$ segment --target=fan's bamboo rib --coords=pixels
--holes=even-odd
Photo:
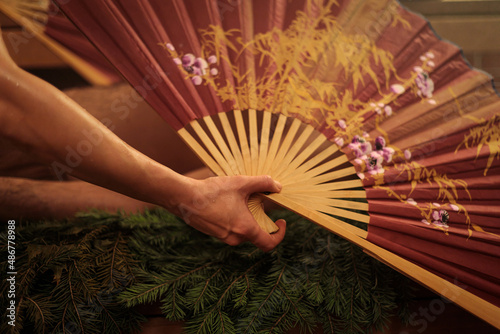
[[[180,0],[174,0],[170,2],[174,8],[174,13],[171,15],[178,18],[182,25],[182,29],[184,33],[187,37],[184,41],[192,52],[195,54],[201,54],[201,47],[199,39],[196,36],[196,30],[187,10],[184,1]]]
[[[387,131],[385,132],[390,133],[395,129],[406,123],[410,122],[416,118],[418,118],[422,113],[426,113],[435,108],[435,106],[425,103],[423,104],[419,103],[417,104],[413,104],[403,108],[398,111],[398,118],[390,117],[384,120],[380,126],[382,130]],[[471,85],[475,87],[485,84],[491,85],[490,80],[487,75],[483,74],[481,75],[477,75],[467,80],[460,80],[454,87],[455,93],[460,97],[467,94],[470,90]],[[455,97],[447,90],[440,90],[434,93],[433,98],[440,102],[440,106],[454,101]]]
[[[283,206],[312,221],[316,222],[314,219],[321,217],[318,223],[318,225],[325,227],[332,232],[332,229],[327,227],[331,225],[334,227],[338,226],[341,230],[345,230],[347,234],[351,237],[355,237],[358,239],[367,239],[368,232],[364,230],[342,221],[334,217],[328,216],[317,211],[311,210],[305,206],[298,202],[291,200],[284,196],[280,193],[274,193],[264,196],[272,201]],[[344,236],[338,233],[337,234],[344,237]],[[350,240],[349,237],[345,239]]]
[[[242,57],[244,64],[244,72],[247,76],[248,90],[248,100],[247,102],[248,108],[256,108],[257,100],[256,85],[255,87],[256,77],[255,59],[253,46],[250,42],[254,39],[254,28],[253,24],[254,20],[253,5],[251,1],[244,1],[239,3],[238,7],[239,11],[239,16],[241,24],[241,35],[243,38],[243,42],[246,46],[243,52]]]
[[[248,206],[249,210],[256,220],[261,228],[268,233],[273,233],[279,230],[278,226],[267,216],[263,208],[262,202],[263,198],[259,195],[252,195],[248,200]]]
[[[436,133],[440,134],[440,137],[445,136],[464,129],[468,127],[472,127],[478,123],[473,118],[481,119],[490,115],[495,115],[500,108],[500,101],[498,101],[477,109],[475,111],[467,114],[468,117],[463,117],[458,119],[458,122],[456,118],[445,123],[441,123],[429,128],[423,130],[416,135],[408,136],[394,143],[398,147],[409,147],[409,145],[419,145],[436,139]]]
[[[305,181],[322,174],[339,166],[348,161],[346,155],[342,155],[332,160],[326,162],[314,168],[302,173],[297,173],[298,169],[293,173],[287,179],[282,181],[283,185],[287,185]]]
[[[332,181],[343,177],[356,174],[356,172],[355,168],[351,166],[346,168],[337,170],[324,174],[312,177],[309,179],[298,182],[292,183],[295,185],[314,185]]]
[[[214,144],[207,134],[200,125],[197,120],[190,122],[193,129],[203,143],[207,148],[210,153],[223,170],[226,175],[233,175],[232,170],[230,166],[224,158],[218,149]]]
[[[258,162],[259,158],[259,145],[258,134],[257,115],[255,109],[248,109],[249,125],[249,134],[251,162],[251,175],[257,175]]]
[[[34,23],[35,21],[37,25],[40,25],[40,27],[43,31],[43,25],[47,22],[48,18],[48,15],[46,11],[42,8],[33,8],[30,6],[28,7],[22,8],[18,8],[18,13],[25,17],[29,17]],[[37,12],[33,11],[33,9],[37,9]]]
[[[218,164],[206,151],[189,133],[185,128],[178,130],[178,134],[184,141],[197,155],[204,163],[207,167],[211,169],[216,175],[221,176],[225,174]]]
[[[312,178],[311,181],[316,184],[319,183],[326,182],[329,180],[334,180],[347,176],[352,175],[356,175],[356,169],[352,166],[345,168],[334,171]]]
[[[336,203],[337,204],[341,205],[341,207],[333,206],[327,201],[315,201],[311,200],[306,196],[301,197],[299,196],[290,196],[284,195],[288,198],[306,207],[310,210],[313,210],[327,214],[331,214],[340,217],[349,219],[368,224],[370,218],[368,214],[364,214],[346,210],[343,209],[347,207],[344,207],[342,202],[344,202],[351,206],[355,207],[354,210],[358,210],[367,211],[368,203],[352,202],[337,200],[334,202],[336,200],[331,200],[332,204]]]
[[[236,162],[221,134],[219,130],[216,126],[211,117],[212,116],[208,116],[203,118],[204,121],[213,137],[214,138],[218,148],[220,149],[226,161],[231,169],[232,173],[227,175],[238,175],[239,170]]]
[[[361,180],[357,179],[356,180],[342,181],[338,182],[334,182],[317,185],[311,186],[312,185],[295,186],[294,184],[288,185],[283,185],[284,190],[286,186],[287,192],[291,192],[314,193],[318,191],[338,190],[345,189],[362,187],[363,185]]]
[[[285,172],[285,173],[281,175],[281,177],[286,179],[289,175],[292,172],[300,166],[308,157],[312,155],[317,148],[327,141],[326,137],[321,135],[320,135],[307,147],[290,163],[288,168]]]
[[[27,8],[32,10],[45,12],[48,10],[49,6],[49,1],[42,1],[32,2],[34,1],[29,2],[23,1],[25,2],[16,1],[19,3],[18,5],[23,8]]]
[[[283,159],[288,151],[293,141],[298,130],[301,125],[301,121],[297,119],[294,119],[291,126],[286,134],[285,138],[281,144],[275,159],[272,170],[272,175],[277,175],[276,171],[281,168],[280,164],[281,164]]]
[[[328,147],[317,155],[303,164],[299,167],[292,173],[288,176],[293,178],[303,174],[326,159],[330,156],[334,154],[338,151],[337,145],[333,145]]]
[[[477,315],[494,326],[500,329],[500,317],[498,316],[500,308],[465,290],[452,283],[445,280],[421,267],[390,252],[366,240],[366,235],[361,237],[356,233],[359,229],[342,222],[337,219],[312,211],[307,208],[288,199],[278,193],[267,196],[274,201],[286,207],[336,234],[361,247],[369,254],[380,261],[390,266],[394,269],[422,284],[431,290],[447,298],[472,313]]]
[[[257,175],[267,174],[264,168],[267,158],[267,154],[269,143],[269,139],[271,124],[271,113],[264,111],[263,113],[263,117],[261,129],[261,133],[260,148],[258,166],[257,171]]]
[[[273,136],[264,167],[264,171],[269,174],[275,179],[275,175],[271,173],[272,167],[275,161],[277,152],[279,147],[280,146],[284,128],[286,124],[287,117],[281,114],[280,115],[277,124],[274,130]]]
[[[342,209],[334,207],[318,205],[316,205],[317,209],[316,210],[327,214],[331,214],[340,217],[349,219],[368,224],[371,217],[367,214],[362,214],[355,212]]]
[[[317,206],[315,205],[328,206],[335,207],[343,209],[350,209],[355,210],[368,211],[369,205],[365,202],[352,201],[339,199],[323,198],[316,196],[307,195],[301,194],[292,194],[288,193],[283,195],[300,203],[305,206],[312,208]],[[316,209],[317,211],[321,211],[320,209]]]
[[[251,175],[251,160],[250,151],[248,145],[246,131],[241,111],[237,109],[234,112],[236,126],[240,144],[242,156],[245,168],[244,175]]]
[[[347,156],[346,155],[342,155],[338,157],[325,163],[318,166],[304,173],[304,176],[309,177],[313,177],[319,175],[320,175],[341,165],[347,162],[348,162]]]
[[[297,192],[288,192],[286,188],[281,191],[281,194],[288,196],[296,194],[302,196],[307,196],[313,198],[335,198],[339,199],[344,198],[351,198],[364,199],[366,198],[366,194],[365,190],[341,190],[319,191],[309,192],[305,193]]]
[[[113,81],[87,62],[82,59],[43,33],[39,26],[28,19],[17,14],[11,7],[3,5],[0,1],[0,10],[18,24],[26,28],[26,30],[35,36],[43,44],[73,68],[88,81],[94,85],[110,85]]]
[[[291,162],[296,156],[307,140],[313,132],[314,128],[308,125],[304,130],[299,136],[297,140],[293,142],[291,149],[287,152],[278,167],[280,168],[276,170],[277,179],[279,179],[284,171],[288,170],[289,166]]]
[[[234,134],[233,129],[227,117],[227,114],[221,111],[218,115],[225,133],[227,140],[229,144],[238,169],[238,174],[241,175],[245,173],[245,168],[243,160],[240,149],[238,145]]]

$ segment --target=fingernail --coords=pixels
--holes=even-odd
[[[281,191],[282,187],[281,183],[277,181],[274,181],[276,186],[278,189],[278,191]]]

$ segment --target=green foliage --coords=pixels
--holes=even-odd
[[[184,320],[186,333],[282,333],[298,325],[304,332],[314,332],[320,325],[325,333],[360,333],[382,328],[389,318],[398,312],[404,316],[408,299],[408,289],[402,276],[363,253],[360,249],[307,221],[287,212],[275,213],[288,221],[286,239],[273,251],[265,254],[249,243],[234,247],[228,246],[191,228],[164,210],[157,210],[130,216],[97,212],[82,214],[69,221],[18,224],[16,231],[17,326],[12,328],[3,322],[0,332],[27,333],[128,333],[138,328],[144,319],[136,310],[135,306],[160,300],[162,313],[170,320]],[[6,232],[0,234],[1,251],[6,254]],[[6,296],[6,280],[0,282],[1,296]],[[0,270],[6,271],[7,262],[0,262]],[[6,316],[2,298],[2,318]]]

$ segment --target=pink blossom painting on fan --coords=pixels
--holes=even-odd
[[[103,53],[117,69],[218,175],[269,174],[283,184],[282,192],[267,197],[363,247],[367,252],[500,328],[500,284],[500,101],[488,75],[470,68],[457,47],[437,37],[425,19],[404,9],[398,2],[386,0],[293,0],[218,1],[204,0],[173,1],[75,0],[60,2],[60,7]]]

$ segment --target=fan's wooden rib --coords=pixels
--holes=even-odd
[[[301,125],[301,121],[297,119],[294,119],[279,149],[273,164],[272,171],[272,176],[277,175],[277,170],[281,169],[280,165],[289,149],[292,144],[296,134]]]
[[[224,171],[224,175],[233,175],[233,173],[230,165],[229,165],[213,142],[204,130],[200,125],[197,120],[190,122],[193,129],[200,139],[201,141],[207,148],[210,153],[221,167]]]
[[[234,77],[232,75],[231,65],[229,59],[228,48],[225,42],[221,41],[220,47],[219,49],[221,61],[220,64],[224,79],[230,83],[232,94],[235,98],[233,102],[234,102],[233,109],[241,109],[240,105],[241,105],[236,91],[235,89],[236,85],[234,81]],[[205,5],[207,9],[206,15],[210,18],[210,22],[215,26],[222,26],[222,21],[223,19],[219,10],[219,3],[211,0],[205,0]]]
[[[196,54],[201,54],[202,52],[200,42],[197,36],[196,29],[190,17],[184,2],[183,0],[171,1],[176,13],[174,15],[178,17],[182,23],[184,32],[187,37],[185,41],[189,46],[190,50]],[[212,98],[211,102],[214,106],[214,110],[223,110],[222,104],[213,87],[208,86],[210,94]],[[156,26],[161,27],[161,22],[152,8],[148,1],[142,2],[149,7],[151,12],[149,15],[150,18],[156,18],[153,25]],[[199,109],[207,115],[211,112],[205,105],[209,105],[208,101],[202,101],[196,94],[192,96],[197,102],[201,101],[204,106]],[[161,40],[168,40],[167,35]],[[161,28],[157,31],[161,34]]]
[[[243,119],[241,110],[235,110],[234,113],[237,131],[241,149],[242,156],[245,167],[245,175],[251,175],[251,160],[250,151],[248,145],[246,131]]]
[[[274,130],[273,137],[269,149],[264,167],[264,170],[268,173],[274,178],[276,178],[274,174],[272,174],[273,165],[275,161],[279,146],[280,146],[284,128],[286,124],[287,117],[281,114],[280,115],[277,124]]]
[[[399,127],[403,124],[410,122],[421,115],[429,112],[436,107],[427,103],[421,103],[417,104],[413,104],[398,111],[398,118],[390,117],[383,121],[380,127],[385,132],[390,133]],[[490,84],[491,79],[485,74],[479,74],[457,83],[453,89],[458,96],[466,95],[470,90],[471,85],[477,87],[486,84],[492,85]],[[440,101],[441,106],[454,101],[453,95],[447,90],[442,90],[435,93],[433,97],[436,101]]]
[[[312,185],[319,184],[332,181],[343,177],[356,174],[356,172],[355,168],[351,166],[352,167],[349,167],[337,170],[327,173],[312,177],[312,178],[302,181],[293,183],[295,184],[293,185]]]
[[[259,158],[259,146],[258,133],[257,118],[257,114],[255,109],[248,110],[249,124],[249,134],[251,162],[251,175],[257,175],[258,162]]]
[[[211,169],[212,172],[219,176],[225,175],[224,171],[220,167],[218,164],[206,151],[189,133],[185,128],[178,130],[178,134],[184,141],[188,146],[192,148],[199,158],[204,162],[207,167]]]
[[[334,217],[328,216],[324,214],[310,209],[300,203],[290,199],[286,196],[280,193],[274,193],[269,195],[265,195],[268,199],[285,207],[316,223],[316,221],[312,219],[317,217],[321,217],[321,222],[318,222],[319,225],[327,228],[328,230],[332,231],[332,229],[326,226],[330,226],[337,227],[342,230],[347,232],[346,233],[350,237],[354,237],[363,239],[367,238],[368,233],[364,230],[342,221]],[[340,233],[335,233],[341,236],[346,238],[347,240],[351,240]]]
[[[251,1],[244,1],[238,6],[241,25],[241,29],[243,40],[247,47],[243,51],[242,57],[244,61],[244,69],[243,73],[246,73],[248,86],[247,105],[251,108],[256,108],[257,104],[257,96],[255,83],[256,81],[255,72],[256,74],[255,65],[255,59],[253,45],[249,42],[253,40],[254,36],[254,28],[253,24],[254,20],[253,5]]]
[[[236,162],[221,134],[219,130],[215,124],[210,116],[203,118],[203,119],[213,137],[214,138],[218,148],[220,149],[224,157],[231,169],[232,173],[227,175],[238,175],[239,170]]]
[[[268,233],[273,233],[278,231],[279,229],[275,223],[267,216],[263,208],[263,198],[259,195],[252,195],[248,200],[248,206],[249,210],[256,220],[261,228]]]
[[[364,249],[367,253],[396,270],[424,285],[431,290],[453,301],[465,309],[475,314],[479,314],[485,320],[500,329],[500,317],[498,317],[500,308],[463,289],[452,283],[447,281],[419,266],[367,241],[365,232],[363,236],[358,235],[359,228],[343,223],[339,220],[317,212],[312,211],[305,207],[288,199],[280,194],[272,194],[267,196],[274,201],[283,205],[295,212],[338,235],[350,241]]]
[[[286,191],[295,192],[302,192],[304,193],[308,192],[314,193],[318,191],[338,190],[362,187],[363,185],[361,180],[357,179],[354,180],[344,181],[327,183],[313,186],[309,185],[297,185],[292,184],[288,185],[283,185],[283,189],[286,189]]]
[[[308,180],[314,177],[322,174],[339,166],[348,161],[347,157],[344,154],[334,159],[326,162],[318,166],[307,171],[302,171],[302,173],[299,173],[300,168],[296,169],[294,173],[290,174],[290,177],[286,181],[284,180],[282,181],[283,185],[287,184],[286,185],[294,183],[301,182]]]
[[[39,25],[41,30],[43,30],[43,26],[46,22],[48,18],[48,14],[45,12],[43,12],[47,10],[40,7],[34,6],[24,6],[24,8],[20,8],[18,9],[18,13],[25,17],[29,17],[35,24]]]
[[[317,205],[318,209],[316,211],[322,212],[327,214],[331,214],[340,217],[349,219],[368,224],[370,219],[369,215],[365,214],[362,214],[351,211],[345,210],[339,208],[328,206]]]
[[[308,193],[307,196],[311,197],[328,198],[337,198],[335,199],[344,198],[350,198],[365,199],[366,197],[366,192],[363,190],[330,190],[328,191],[316,191],[312,193]],[[286,188],[282,193],[288,196],[290,193],[286,191]]]
[[[347,162],[348,162],[347,156],[346,155],[342,155],[338,157],[325,163],[314,168],[304,173],[304,176],[309,176],[309,174],[312,178],[313,176],[320,175],[341,165]]]
[[[234,134],[233,129],[229,121],[226,113],[220,112],[218,115],[220,120],[228,142],[229,144],[238,169],[238,174],[240,175],[245,173],[245,168],[240,148],[239,147]]]
[[[291,199],[295,200],[303,205],[311,208],[314,207],[316,211],[321,211],[320,209],[316,209],[316,205],[336,207],[339,208],[357,210],[364,211],[368,211],[368,203],[364,202],[353,201],[338,199],[324,198],[312,195],[306,195],[298,193],[299,194],[293,193],[294,194],[287,193],[283,195]]]
[[[348,198],[355,199],[366,199],[366,192],[363,190],[329,190],[325,191],[320,191],[301,193],[299,191],[300,196],[307,196],[311,198],[319,198],[342,199]],[[280,193],[286,196],[290,196],[296,194],[286,190],[286,188]]]
[[[291,162],[296,156],[307,140],[313,132],[314,128],[308,125],[304,130],[294,142],[290,150],[286,154],[283,159],[280,163],[278,167],[280,167],[276,170],[277,176],[275,177],[280,178],[282,173],[288,169]],[[303,149],[308,151],[308,148]]]
[[[271,124],[271,112],[264,112],[263,117],[261,129],[261,133],[260,148],[258,166],[257,171],[257,175],[267,174],[267,172],[264,168],[267,158],[267,154],[269,143],[269,139]]]
[[[285,179],[296,169],[308,158],[313,154],[315,150],[319,148],[322,144],[324,144],[327,140],[325,136],[320,135],[310,144],[289,164],[289,168],[282,174],[281,173],[281,177]]]
[[[479,123],[473,118],[480,119],[484,116],[493,115],[500,109],[500,100],[490,104],[482,108],[479,108],[473,112],[466,114],[470,117],[463,117],[458,120],[454,119],[448,122],[438,124],[428,129],[423,130],[418,133],[404,138],[393,144],[399,147],[407,147],[410,145],[417,145],[437,139],[436,134],[440,134],[440,137],[445,136],[448,134],[457,132],[468,127],[472,127]]]
[[[368,204],[366,203],[345,201],[339,200],[330,200],[326,199],[320,200],[312,200],[306,195],[299,196],[296,194],[291,195],[285,194],[282,195],[306,207],[310,210],[312,210],[345,218],[368,224],[369,222],[369,215],[346,210],[343,208],[348,208],[348,206],[355,210],[368,211]]]
[[[185,41],[189,48],[193,53],[198,55],[201,54],[201,46],[196,34],[196,28],[191,20],[187,10],[185,6],[184,1],[180,0],[174,0],[170,2],[174,8],[175,13],[171,13],[174,17],[178,17],[182,25],[184,33],[188,37]],[[153,12],[152,15],[157,14]]]
[[[302,176],[304,173],[320,163],[338,151],[338,148],[334,145],[328,147],[317,155],[312,158],[305,163],[303,164],[290,174],[286,180],[290,180],[289,179],[293,180],[294,178]]]

